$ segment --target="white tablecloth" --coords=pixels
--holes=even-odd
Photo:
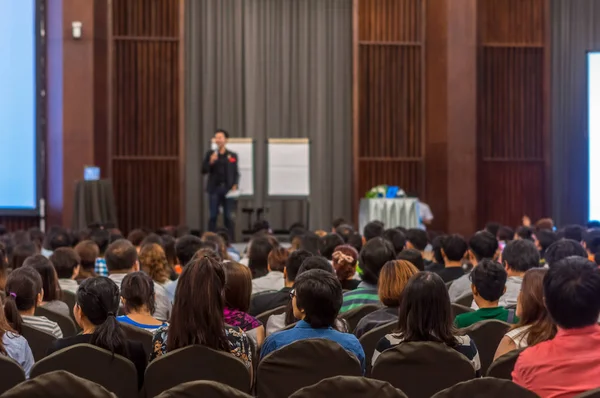
[[[384,223],[386,228],[392,228],[400,226],[407,228],[418,228],[420,224],[419,219],[419,200],[416,198],[406,198],[388,199],[384,198],[378,199],[368,199],[364,198],[360,200],[359,215],[359,226],[361,234],[366,224],[372,221],[378,220]]]

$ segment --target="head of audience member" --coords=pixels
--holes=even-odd
[[[305,321],[313,328],[321,328],[334,327],[337,316],[342,305],[343,297],[341,284],[337,278],[330,272],[320,269],[312,269],[305,272],[301,272],[297,279],[291,294],[294,317]]]
[[[422,253],[426,248],[428,243],[428,239],[427,232],[423,230],[416,228],[412,228],[407,231],[406,236],[407,243],[406,244],[406,248],[411,249],[415,249]]]
[[[192,259],[196,253],[202,246],[202,242],[200,238],[192,235],[185,235],[185,236],[178,238],[176,242],[175,248],[179,265],[184,268]]]
[[[354,230],[352,226],[347,224],[343,224],[336,228],[336,233],[343,239],[344,243],[348,243],[348,241],[352,235],[353,236],[355,234]]]
[[[469,277],[471,281],[471,288],[474,300],[479,308],[489,308],[498,307],[499,300],[506,290],[507,273],[501,264],[491,259],[486,258],[480,261],[476,267],[474,267]]]
[[[371,285],[378,285],[379,274],[382,268],[387,262],[395,259],[396,257],[394,249],[390,242],[380,237],[367,241],[360,253],[360,266],[363,272],[362,277],[363,281]]]
[[[584,236],[585,230],[582,226],[578,225],[569,225],[565,226],[562,232],[563,232],[564,239],[568,239],[573,240],[577,242],[581,242],[584,240]]]
[[[336,233],[338,232],[337,229],[342,225],[348,224],[348,222],[343,218],[337,218],[333,220],[332,225],[332,233]]]
[[[543,283],[545,304],[554,322],[562,329],[578,329],[597,324],[600,313],[600,297],[598,293],[600,289],[600,270],[596,264],[583,257],[573,256],[562,260],[552,266],[545,275]]]
[[[99,257],[103,258],[106,251],[111,241],[110,238],[110,233],[107,229],[96,228],[91,231],[90,236],[90,240],[94,241],[98,247],[100,252]]]
[[[331,264],[324,258],[320,256],[312,256],[304,260],[298,272],[298,275],[310,270],[317,269],[323,270],[334,274],[334,270]]]
[[[45,240],[45,236],[44,232],[42,232],[40,228],[36,227],[33,227],[28,229],[27,233],[29,237],[29,240],[35,244],[39,251],[42,247]]]
[[[175,296],[177,297],[173,304],[167,340],[167,352],[192,345],[202,345],[217,350],[229,352],[230,348],[225,332],[223,319],[224,315],[226,276],[223,264],[215,257],[204,255],[197,255],[187,264],[178,280]]]
[[[227,228],[218,228],[216,232],[217,234],[223,241],[226,249],[231,247],[231,238],[229,234],[229,232]]]
[[[456,346],[456,340],[450,301],[446,286],[441,277],[434,273],[428,272],[420,272],[411,277],[404,289],[400,299],[398,331],[404,342],[411,342],[430,341],[441,342],[452,347]]]
[[[138,314],[150,316],[155,310],[155,295],[154,282],[150,276],[144,272],[140,271],[136,271],[125,276],[122,282],[120,290],[121,302],[124,308],[125,314]]]
[[[166,283],[169,279],[170,272],[166,256],[164,250],[160,245],[153,243],[143,245],[139,253],[139,263],[141,270],[145,272],[150,276],[152,280],[160,284]]]
[[[76,279],[79,273],[81,260],[75,249],[68,247],[63,247],[55,250],[49,259],[54,267],[54,268],[59,279]]]
[[[305,250],[300,249],[295,251],[290,254],[286,262],[284,271],[285,285],[287,287],[292,287],[303,263],[306,259],[313,256],[313,254]]]
[[[442,256],[446,267],[458,266],[462,266],[462,262],[468,249],[467,243],[464,238],[456,234],[448,235],[442,242]]]
[[[516,240],[520,239],[533,241],[534,239],[534,232],[532,228],[525,226],[521,226],[519,227],[518,227],[515,233],[514,239]]]
[[[277,246],[272,249],[268,256],[268,272],[284,272],[289,255],[289,251],[284,248],[280,246]]]
[[[432,244],[433,260],[435,263],[443,265],[444,264],[444,260],[442,254],[442,246],[443,240],[448,236],[446,235],[438,235],[432,240]]]
[[[133,229],[127,236],[127,240],[128,240],[136,247],[138,251],[141,247],[143,241],[148,235],[148,234],[145,230],[141,229]]]
[[[176,239],[170,235],[163,235],[162,237],[163,243],[162,247],[164,249],[168,265],[169,272],[172,273],[174,268],[178,263],[176,251],[175,247],[176,243]]]
[[[534,268],[527,271],[524,276],[517,302],[516,314],[519,319],[518,325],[513,326],[513,330],[524,326],[530,326],[526,333],[526,341],[529,346],[551,339],[555,336],[557,330],[555,325],[550,316],[544,303],[543,279],[547,272],[546,268]]]
[[[61,247],[71,247],[71,237],[69,233],[64,229],[60,228],[49,234],[48,243],[48,249],[53,251]]]
[[[4,291],[5,289],[6,280],[8,276],[8,267],[7,252],[3,243],[0,243],[0,291]]]
[[[583,257],[588,259],[588,254],[581,244],[577,241],[569,239],[560,239],[549,246],[545,253],[545,257],[546,263],[550,268],[560,261],[568,257],[575,256]]]
[[[11,327],[19,333],[22,333],[22,327],[23,321],[21,315],[26,315],[33,316],[36,308],[42,304],[43,297],[42,280],[40,274],[32,267],[21,267],[11,272],[7,278],[6,287],[6,297],[4,305],[4,310],[6,318]]]
[[[222,259],[228,259],[229,257],[227,250],[227,246],[224,240],[219,234],[211,232],[205,232],[200,239],[204,242],[209,242],[216,246],[219,254]]]
[[[139,271],[138,253],[135,247],[128,241],[124,239],[120,239],[110,244],[105,253],[106,266],[110,274],[118,274],[129,273]]]
[[[403,291],[408,282],[411,277],[420,271],[411,263],[405,260],[395,260],[386,262],[380,273],[378,289],[379,300],[387,307],[398,307],[400,303],[400,299]]]
[[[596,230],[587,231],[584,236],[584,240],[583,244],[588,254],[589,259],[594,261],[596,264],[600,265],[600,230],[596,229]]]
[[[30,267],[36,270],[40,275],[42,282],[43,295],[42,302],[45,303],[59,300],[62,295],[62,291],[60,288],[56,271],[50,260],[41,254],[27,258],[23,264],[23,267]]]
[[[291,244],[290,251],[292,251],[299,250],[301,246],[303,236],[308,232],[304,229],[299,228],[295,228],[290,230],[290,234],[289,237]]]
[[[501,226],[498,230],[497,237],[498,241],[504,242],[508,242],[513,240],[515,234],[514,230],[509,227],[505,226]]]
[[[269,234],[271,233],[271,229],[270,225],[268,221],[264,219],[260,220],[259,220],[254,223],[252,228],[253,234],[257,235],[258,234]]]
[[[320,238],[320,254],[328,260],[331,261],[332,259],[332,255],[336,247],[344,244],[343,238],[336,233],[330,233]]]
[[[99,256],[100,251],[97,245],[94,241],[90,240],[84,240],[77,244],[74,249],[80,259],[80,267],[77,279],[81,280],[96,276],[95,271],[95,264],[96,260]]]
[[[140,248],[146,245],[153,244],[157,244],[162,246],[162,240],[161,236],[155,233],[150,233],[143,239],[140,245]]]
[[[404,260],[410,262],[417,270],[421,271],[425,271],[425,264],[421,252],[415,249],[406,249],[400,252],[396,258],[398,260]]]
[[[349,245],[341,245],[336,247],[332,256],[332,264],[338,278],[341,281],[349,280],[353,278],[356,272],[356,267],[359,255],[355,248]]]
[[[550,218],[542,218],[535,223],[535,229],[538,231],[542,230],[553,231],[554,229],[554,224],[552,219]]]
[[[301,238],[299,248],[308,251],[314,255],[320,255],[320,237],[313,232],[307,231]]]
[[[539,267],[539,262],[540,258],[539,253],[534,243],[528,240],[515,240],[508,243],[504,249],[502,255],[503,266],[509,277],[514,276],[522,277],[528,269]]]
[[[356,233],[352,234],[354,235],[349,236],[347,243],[349,245],[350,245],[356,249],[359,254],[362,249],[363,245],[363,238],[360,234]]]
[[[16,245],[13,250],[10,263],[10,268],[13,270],[20,268],[28,257],[30,257],[39,253],[37,248],[34,243],[30,242],[20,244]]]
[[[498,242],[495,236],[487,231],[479,231],[472,236],[469,240],[468,247],[469,245],[469,258],[472,264],[476,264],[485,259],[495,259],[498,253]]]
[[[534,240],[536,247],[540,253],[540,257],[544,258],[546,250],[555,242],[559,239],[554,231],[544,229],[540,229],[535,233]]]
[[[380,221],[373,221],[368,223],[367,223],[364,228],[363,233],[364,238],[367,242],[374,238],[381,237],[383,234],[385,227],[384,229],[384,224]]]
[[[403,232],[402,232],[396,228],[391,228],[393,229],[388,229],[384,231],[382,237],[390,242],[394,248],[396,255],[403,251],[405,247],[407,242],[406,237]]]
[[[249,245],[248,258],[249,259],[248,266],[250,269],[254,278],[265,276],[268,272],[268,256],[272,249],[277,246],[273,237],[266,235],[260,235],[253,238]]]
[[[250,305],[250,301],[252,293],[252,275],[248,267],[245,266],[236,262],[227,261],[223,265],[226,277],[225,292],[225,305],[227,308],[237,310],[243,312],[248,312]]]
[[[485,227],[485,231],[489,232],[490,233],[495,237],[497,237],[499,229],[500,229],[501,226],[502,225],[496,222],[488,222]]]

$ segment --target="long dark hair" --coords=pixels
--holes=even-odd
[[[34,243],[30,242],[18,244],[13,249],[10,261],[10,268],[14,270],[20,268],[28,257],[32,256],[38,253],[37,248]]]
[[[94,345],[120,355],[127,356],[128,352],[127,347],[127,339],[125,333],[116,318],[119,306],[119,289],[115,282],[106,277],[97,277],[84,280],[79,287],[77,291],[77,304],[80,308],[83,314],[95,327],[94,332],[91,337],[90,344]]]
[[[220,261],[213,257],[205,255],[196,255],[183,270],[177,285],[167,340],[167,351],[171,351],[191,345],[203,345],[213,349],[229,352],[230,347],[225,334],[223,317],[224,305],[224,292],[226,281],[225,271]]]
[[[451,347],[455,347],[458,343],[455,336],[449,296],[444,282],[438,275],[430,272],[421,272],[411,277],[403,291],[400,300],[398,328],[397,333],[404,342],[415,342],[430,341],[441,342]]]
[[[27,258],[23,264],[23,267],[30,267],[36,270],[41,276],[43,292],[43,301],[48,302],[58,300],[62,295],[62,291],[60,288],[56,271],[50,260],[41,254]]]
[[[264,276],[268,273],[268,257],[272,249],[277,245],[277,241],[272,237],[265,235],[257,236],[250,242],[248,256],[249,259],[248,266],[252,272],[252,277],[256,278]]]
[[[6,283],[6,300],[4,306],[4,312],[7,320],[11,327],[19,333],[22,333],[22,327],[23,321],[19,312],[29,310],[37,306],[37,298],[42,290],[42,281],[39,273],[33,267],[21,267],[11,272]]]
[[[155,297],[154,282],[150,276],[144,272],[140,271],[128,274],[122,281],[120,292],[122,298],[125,299],[124,308],[126,314],[136,311],[140,311],[145,307],[152,314],[155,309]]]

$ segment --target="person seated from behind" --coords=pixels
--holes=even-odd
[[[209,242],[216,246],[218,252],[220,256],[223,260],[230,260],[230,259],[225,241],[219,234],[212,232],[205,232],[200,239],[204,242]]]
[[[247,313],[249,309],[252,292],[252,279],[250,270],[245,266],[241,264],[233,262],[227,262],[223,264],[226,276],[225,295],[224,322],[228,325],[238,327],[247,334],[247,336],[255,341],[257,347],[261,346],[265,337],[265,329],[262,323],[252,316]]]
[[[405,248],[407,242],[406,237],[403,232],[395,228],[385,230],[382,237],[387,240],[394,246],[395,253],[397,257]]]
[[[497,237],[498,242],[499,240],[499,245],[501,252],[505,246],[511,241],[514,239],[515,234],[514,230],[507,226],[501,226],[498,230]]]
[[[45,242],[45,243],[41,249],[41,254],[46,257],[49,258],[53,251],[61,247],[70,247],[72,239],[68,232],[62,228],[56,228],[49,233]]]
[[[256,236],[250,241],[248,251],[248,262],[247,266],[251,269],[253,279],[262,277],[268,275],[268,257],[273,248],[278,246],[277,240],[271,236],[262,234],[257,236]]]
[[[519,227],[518,227],[515,233],[514,240],[521,240],[521,239],[525,240],[534,241],[534,232],[532,228],[525,226],[521,226]]]
[[[110,233],[108,230],[101,228],[97,227],[92,230],[90,235],[90,239],[95,242],[99,249],[99,255],[97,259],[96,259],[94,271],[96,275],[103,276],[108,276],[109,274],[105,258],[105,253],[111,241]]]
[[[514,309],[508,310],[503,307],[498,306],[499,299],[502,296],[506,289],[507,274],[500,264],[490,259],[483,259],[472,271],[469,276],[472,282],[471,287],[474,299],[478,307],[478,310],[458,315],[455,319],[455,325],[459,328],[467,327],[480,321],[494,319],[513,324],[518,322]]]
[[[520,321],[515,325],[505,334],[498,347],[494,356],[494,360],[509,352],[517,349],[521,349],[552,339],[556,334],[557,329],[548,312],[543,300],[543,279],[548,270],[544,268],[534,268],[527,271],[523,278],[522,287],[518,299],[516,310],[516,314]]]
[[[584,236],[583,246],[586,250],[588,254],[588,259],[600,265],[600,230],[592,230],[586,232]]]
[[[569,240],[573,240],[577,242],[582,242],[584,239],[585,232],[585,228],[579,225],[578,225],[572,224],[574,225],[568,225],[563,228],[562,232],[563,238]]]
[[[332,224],[332,228],[331,232],[334,233],[338,233],[338,228],[343,225],[347,225],[348,223],[345,219],[340,217],[333,220]]]
[[[70,310],[66,303],[60,300],[62,296],[62,292],[59,285],[56,271],[51,262],[48,258],[40,254],[29,258],[24,262],[23,267],[32,267],[40,274],[42,281],[43,298],[40,306],[68,317],[70,316]]]
[[[314,255],[320,255],[320,237],[315,233],[310,231],[306,231],[300,238],[300,243],[298,248],[304,250],[308,251]]]
[[[155,287],[154,280],[144,272],[138,271],[130,274],[126,275],[121,284],[120,294],[121,298],[121,302],[125,315],[116,317],[119,322],[124,323],[152,332],[156,331],[159,328],[166,325],[166,323],[155,318],[151,315],[155,312]]]
[[[379,304],[378,287],[378,282],[380,270],[387,262],[395,259],[395,252],[391,243],[379,236],[368,241],[360,252],[359,261],[362,272],[362,281],[355,290],[345,293],[343,299],[343,304],[340,311],[342,313],[366,304]]]
[[[171,312],[172,306],[169,294],[166,287],[172,283],[169,278],[170,273],[166,255],[163,249],[158,243],[143,244],[139,254],[139,265],[142,271],[146,272],[150,276],[154,283],[155,301],[155,307],[152,315],[159,320],[164,322],[168,320]]]
[[[405,288],[401,298],[398,319],[398,330],[383,337],[378,343],[372,358],[372,364],[375,365],[378,358],[385,350],[395,347],[404,342],[421,342],[428,341],[440,343],[454,349],[466,357],[472,364],[478,377],[481,367],[479,355],[474,341],[468,335],[462,336],[458,335],[453,324],[451,306],[445,283],[437,274],[429,272],[421,272],[411,277]]]
[[[50,257],[50,261],[54,267],[56,271],[60,288],[64,291],[68,291],[75,294],[79,286],[76,280],[79,273],[81,260],[74,249],[66,247],[56,249]]]
[[[523,351],[517,360],[512,375],[513,382],[543,397],[571,397],[599,387],[600,361],[600,327],[597,322],[600,314],[600,270],[597,265],[586,258],[569,257],[551,266],[543,280],[544,301],[550,315],[559,328],[555,338],[540,343]]]
[[[534,236],[534,242],[537,248],[540,253],[540,266],[544,266],[546,264],[545,257],[546,250],[555,242],[559,239],[553,231],[543,229],[537,231]]]
[[[84,240],[77,244],[74,249],[76,253],[80,259],[80,266],[76,280],[80,284],[84,280],[96,276],[94,269],[95,269],[95,262],[99,255],[99,249],[97,245],[93,241],[89,240]]]
[[[345,244],[347,244],[352,236],[356,234],[353,227],[350,225],[346,224],[342,224],[338,228],[337,227],[335,232],[342,238]]]
[[[24,243],[18,244],[13,248],[12,253],[10,257],[10,269],[14,270],[20,268],[23,264],[26,259],[39,253],[36,246],[31,242],[26,242]]]
[[[334,251],[337,247],[343,245],[344,241],[341,236],[336,233],[331,233],[324,236],[320,238],[320,251],[321,255],[331,262]]]
[[[425,251],[429,242],[427,233],[425,230],[417,228],[411,228],[406,233],[406,249],[415,249],[419,251],[423,259],[426,268],[432,263],[430,260],[426,260],[426,255]]]
[[[282,247],[278,246],[272,249],[268,255],[267,260],[267,268],[268,272],[265,276],[253,279],[251,282],[252,290],[251,294],[256,294],[268,291],[276,291],[282,289],[284,286],[284,273],[285,265],[289,255],[289,251]]]
[[[120,287],[122,281],[127,274],[141,270],[140,269],[137,250],[130,242],[124,239],[120,239],[109,245],[105,253],[105,258],[106,266],[109,272],[109,278],[115,282]]]
[[[588,253],[579,242],[574,240],[568,239],[560,239],[555,242],[546,250],[545,254],[546,266],[551,268],[555,264],[568,257],[573,256],[577,256],[581,257],[588,258]]]
[[[343,290],[354,290],[360,285],[361,281],[354,278],[356,273],[356,269],[359,255],[355,248],[349,245],[345,244],[336,247],[332,255],[332,264]]]
[[[305,272],[298,276],[294,288],[291,293],[294,317],[300,320],[293,328],[273,334],[266,339],[261,350],[261,360],[272,352],[294,342],[299,340],[319,338],[330,340],[336,342],[349,352],[355,355],[359,361],[364,373],[365,367],[365,355],[362,347],[355,335],[339,332],[333,328],[342,303],[342,288],[336,277],[330,272],[318,269],[314,269]]]
[[[359,234],[358,233],[354,233],[348,237],[348,239],[347,244],[348,244],[356,249],[359,254],[362,250],[364,238]]]
[[[384,231],[384,224],[380,221],[371,221],[365,225],[363,231],[363,235],[365,242],[367,242],[375,238],[382,236]]]
[[[495,260],[498,254],[498,243],[494,235],[486,231],[479,231],[470,238],[469,243],[468,257],[471,263],[475,266],[484,259],[491,259]],[[468,273],[453,281],[449,289],[449,293],[451,302],[454,302],[472,291],[471,284],[471,280]]]
[[[29,379],[30,372],[35,362],[33,356],[32,352],[27,340],[14,329],[7,321],[4,311],[0,311],[0,351],[3,355],[12,359],[22,368],[25,373],[25,377]]]
[[[225,245],[227,257],[224,257],[233,260],[231,261],[239,262],[241,258],[239,251],[231,244],[231,238],[227,229],[225,228],[217,228],[217,234],[222,238]]]
[[[421,254],[418,250],[414,249],[406,249],[399,253],[396,259],[399,260],[404,260],[410,262],[414,266],[420,271],[425,271],[425,264]]]
[[[303,250],[296,250],[289,255],[287,259],[283,270],[284,280],[284,287],[278,291],[272,292],[266,292],[252,296],[250,308],[248,312],[251,316],[256,316],[265,312],[282,306],[288,304],[289,300],[289,293],[292,289],[295,280],[298,274],[300,268],[305,259],[313,256],[310,252]]]
[[[139,254],[139,252],[141,248],[143,240],[149,235],[147,231],[143,229],[133,229],[127,236],[127,240],[129,240],[135,247]]]
[[[59,325],[55,322],[43,316],[35,316],[35,309],[42,304],[43,297],[42,280],[40,274],[32,267],[22,267],[11,272],[7,280],[6,287],[6,297],[4,309],[7,320],[11,326],[17,333],[22,334],[22,325],[24,324],[52,335],[56,338],[62,338],[63,334]]]
[[[466,241],[459,235],[454,234],[446,237],[442,242],[442,253],[445,268],[438,271],[437,273],[445,283],[456,280],[465,274],[463,267],[463,261],[468,248]]]
[[[138,388],[142,387],[144,374],[147,363],[147,358],[142,344],[137,341],[128,340],[116,317],[119,306],[119,287],[110,279],[106,277],[97,277],[84,280],[77,291],[77,302],[74,308],[74,316],[77,323],[83,330],[81,334],[75,336],[54,341],[48,351],[48,355],[65,348],[79,344],[87,343],[109,351],[113,354],[121,355],[129,359],[135,365],[138,376]]]
[[[402,292],[411,277],[419,272],[417,268],[409,262],[405,260],[394,260],[386,263],[380,272],[378,293],[381,302],[386,306],[363,317],[356,326],[354,333],[358,338],[373,329],[391,322],[397,322],[398,316],[398,309]]]
[[[178,264],[175,268],[177,272],[178,269],[180,274],[184,268],[192,259],[198,250],[199,250],[203,247],[203,243],[199,237],[191,235],[185,235],[177,239],[175,247]],[[178,281],[178,279],[166,286],[164,286],[172,303],[173,302]]]

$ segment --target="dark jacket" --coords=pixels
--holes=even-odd
[[[236,153],[226,150],[225,154],[228,160],[226,170],[226,187],[228,191],[235,185],[239,185],[239,179],[238,156]],[[210,165],[210,158],[214,151],[213,150],[206,152],[202,167],[202,174],[209,174],[208,178],[206,190],[209,193],[215,193],[217,186],[216,178],[213,173],[214,165]]]

